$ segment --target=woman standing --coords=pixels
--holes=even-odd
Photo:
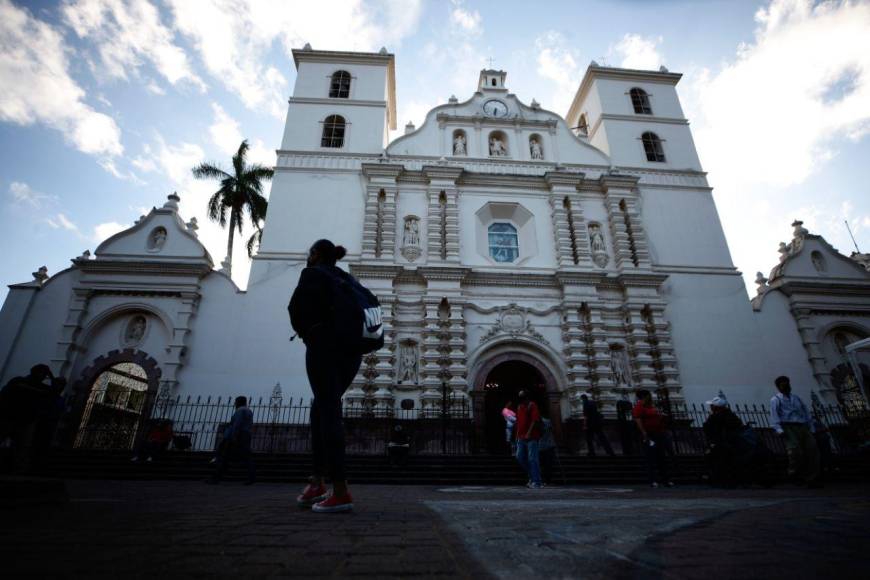
[[[354,378],[361,364],[362,356],[344,341],[340,331],[341,320],[336,320],[336,280],[350,280],[351,276],[336,266],[336,262],[345,256],[346,249],[322,238],[314,243],[309,252],[307,267],[303,270],[289,306],[292,326],[306,344],[306,371],[314,397],[310,412],[310,420],[314,474],[296,502],[302,507],[311,506],[314,512],[339,512],[353,510],[353,501],[347,486],[345,470],[345,446],[342,416],[342,397]],[[327,475],[333,482],[333,491],[329,495],[323,481]]]
[[[643,388],[636,392],[637,402],[633,408],[632,413],[643,440],[643,449],[647,462],[650,484],[654,488],[659,487],[659,482],[655,475],[657,471],[662,484],[671,487],[675,485],[670,479],[668,471],[667,450],[670,442],[668,436],[664,418],[660,411],[654,406],[651,393]]]

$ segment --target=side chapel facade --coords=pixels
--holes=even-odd
[[[264,235],[245,291],[239,290],[197,239],[195,219],[187,223],[179,216],[177,195],[58,274],[35,271],[33,281],[12,286],[0,315],[2,382],[46,360],[80,392],[86,392],[107,368],[124,363],[143,388],[162,397],[188,394],[309,396],[301,343],[291,341],[286,306],[313,241],[324,236],[349,248],[345,267],[379,295],[385,310],[386,346],[366,359],[345,399],[377,411],[438,406],[446,388],[451,396],[480,403],[503,382],[534,382],[551,413],[567,419],[581,415],[580,394],[593,395],[608,416],[639,387],[675,402],[703,403],[722,389],[734,402],[767,402],[775,375],[789,374],[798,392],[830,403],[842,399],[843,345],[870,336],[870,279],[865,256],[848,258],[795,222],[793,239],[781,249],[782,259],[768,278],[759,274],[759,294],[751,302],[730,256],[713,198],[676,91],[680,74],[589,65],[565,118],[510,93],[503,70],[481,70],[476,92],[465,101],[454,98],[430,111],[419,129],[409,124],[404,135],[389,143],[389,130],[396,127],[395,63],[393,54],[320,51],[307,47],[292,51],[298,74],[277,159]]]

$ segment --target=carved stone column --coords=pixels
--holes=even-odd
[[[603,309],[601,304],[590,302],[588,319],[589,333],[591,340],[591,353],[595,368],[595,377],[594,384],[598,391],[602,410],[608,416],[615,412],[615,402],[618,398],[614,391],[616,386],[611,366],[610,348],[607,339],[607,332],[605,322],[603,318]]]
[[[550,189],[550,202],[557,258],[560,267],[578,265],[591,266],[587,231],[577,190],[583,179],[583,174],[559,172],[547,172],[545,178]]]
[[[628,346],[630,358],[637,387],[653,390],[659,385],[656,381],[656,371],[652,354],[652,347],[650,339],[642,313],[643,305],[629,304],[623,308],[626,340]]]
[[[441,330],[438,310],[440,303],[440,298],[427,295],[424,299],[425,314],[421,363],[421,382],[424,388],[421,398],[421,402],[424,412],[430,412],[437,408],[441,400],[441,367],[439,363],[441,356]]]
[[[424,174],[429,180],[429,215],[427,220],[428,246],[428,264],[444,263],[454,265],[459,264],[459,215],[458,200],[459,194],[456,182],[462,173],[462,168],[444,165],[422,167]]]
[[[826,368],[825,359],[820,347],[817,337],[818,333],[813,323],[810,309],[792,309],[792,313],[797,323],[799,333],[824,402],[829,404],[837,402],[836,394],[830,382],[830,374]]]
[[[581,312],[582,304],[567,303],[563,304],[562,326],[563,352],[568,370],[568,399],[571,405],[571,416],[577,418],[582,417],[582,403],[578,397],[591,389],[592,385],[592,369],[590,365],[590,350],[587,341],[587,334],[585,313]]]
[[[670,332],[670,325],[664,317],[665,304],[649,304],[647,310],[646,315],[648,332],[650,336],[650,341],[654,343],[653,364],[657,366],[656,381],[659,387],[668,389],[672,403],[683,403],[683,398],[679,376],[679,371]]]
[[[456,400],[467,398],[467,369],[466,346],[464,310],[464,301],[454,298],[449,303],[449,316],[447,330],[449,337],[449,366],[448,370],[450,375],[449,384],[451,391],[451,396]]]
[[[404,168],[401,164],[364,164],[361,169],[366,180],[366,202],[363,229],[362,260],[383,260],[392,262],[395,258],[397,217],[396,212],[396,198],[398,194],[396,180]]]
[[[62,327],[60,340],[56,343],[55,355],[50,362],[52,373],[57,376],[62,376],[67,372],[70,361],[70,354],[75,349],[77,336],[81,327],[81,323],[86,313],[93,290],[77,287],[73,291],[67,312],[67,316]]]
[[[620,270],[647,269],[651,268],[647,239],[640,219],[637,202],[636,186],[638,179],[634,177],[614,175],[605,175],[600,178],[600,184],[605,193],[605,203],[608,213],[608,220],[614,247],[616,265]]]
[[[394,328],[393,324],[394,320],[393,316],[395,300],[395,296],[378,296],[382,306],[383,315],[382,319],[385,341],[384,346],[372,354],[377,358],[373,369],[377,373],[371,382],[374,391],[371,395],[372,408],[377,416],[387,416],[392,415],[394,404],[393,387],[395,383],[395,353],[396,345]]]

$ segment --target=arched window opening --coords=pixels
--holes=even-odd
[[[510,263],[516,261],[519,256],[518,233],[516,227],[508,223],[492,223],[488,229],[488,237],[489,253],[493,260],[500,263]]]
[[[588,121],[587,116],[584,112],[579,118],[578,127],[579,132],[583,135],[588,135]]]
[[[632,88],[630,91],[630,96],[635,114],[646,114],[651,115],[652,111],[648,94],[643,89],[637,88]]]
[[[497,81],[494,77],[491,81],[491,85],[494,87],[498,86],[497,85]]]
[[[351,76],[349,72],[342,70],[334,72],[331,78],[329,97],[332,98],[349,98],[351,80]]]
[[[643,133],[641,138],[646,156],[648,162],[665,162],[665,154],[664,154],[661,140],[655,133],[649,132]]]
[[[323,127],[323,131],[321,145],[322,147],[337,148],[343,147],[346,125],[345,119],[339,115],[331,115],[324,120]]]

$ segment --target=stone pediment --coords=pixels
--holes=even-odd
[[[392,141],[386,148],[387,155],[437,156],[456,161],[466,158],[521,162],[564,163],[609,166],[611,161],[607,155],[589,143],[586,138],[576,136],[560,115],[542,108],[533,101],[532,105],[525,104],[514,94],[496,90],[476,92],[470,99],[460,103],[454,99],[429,111],[422,126]]]
[[[186,225],[178,214],[178,196],[173,193],[163,207],[154,209],[131,227],[112,236],[99,245],[95,252],[96,260],[126,260],[144,262],[194,262],[213,267],[213,261],[205,247],[197,238],[195,220]]]
[[[782,278],[797,279],[806,279],[817,278],[821,280],[832,279],[862,281],[870,281],[870,273],[854,260],[842,254],[828,243],[822,236],[809,234],[802,226],[802,222],[796,221],[794,239],[788,244],[780,244],[780,263],[772,270],[769,281],[772,284]]]

